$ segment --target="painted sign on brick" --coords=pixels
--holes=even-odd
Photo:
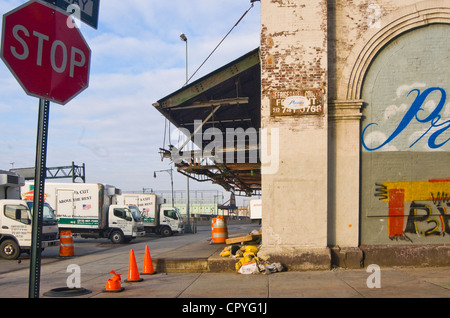
[[[322,91],[319,89],[303,89],[301,90],[290,90],[274,91],[270,93],[270,106],[271,116],[290,116],[313,115],[318,115],[323,114],[323,104]]]

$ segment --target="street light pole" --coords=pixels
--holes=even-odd
[[[172,201],[172,207],[176,207],[174,205],[174,197],[173,180],[173,175],[172,170],[174,169],[170,168],[172,169],[168,169],[162,170],[154,171],[154,178],[156,178],[156,172],[166,172],[170,174],[171,181],[171,185]]]
[[[185,84],[183,86],[187,84],[188,80],[188,43],[186,35],[183,33],[181,33],[180,38],[181,40],[185,42],[185,59],[186,71]]]
[[[190,177],[186,176],[187,181],[186,196],[186,216],[187,220],[185,232],[189,233],[191,232],[190,221],[190,207],[189,186],[189,178]],[[186,75],[185,80],[185,84],[183,85],[187,85],[188,81],[188,44],[186,34],[182,33],[181,32],[180,39],[185,42],[186,51],[185,55]]]

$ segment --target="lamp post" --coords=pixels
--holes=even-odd
[[[172,201],[172,207],[174,207],[174,197],[173,180],[173,173],[172,175],[173,170],[172,167],[171,169],[167,169],[163,170],[154,171],[154,178],[156,178],[156,173],[159,172],[166,172],[170,174],[171,181],[171,185]]]
[[[187,220],[185,232],[189,233],[191,232],[190,221],[190,208],[189,187],[189,178],[190,177],[186,176],[187,181],[186,198],[186,216]],[[181,32],[180,39],[185,42],[186,51],[185,56],[186,73],[185,78],[185,84],[183,85],[187,85],[188,81],[188,43],[186,35],[182,33]]]
[[[181,40],[185,42],[186,51],[185,55],[186,73],[185,84],[183,85],[186,85],[188,81],[188,43],[186,35],[183,33],[181,33],[180,38]]]

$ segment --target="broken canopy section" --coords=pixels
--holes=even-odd
[[[221,185],[228,191],[233,191],[239,195],[252,195],[259,194],[261,190],[261,165],[259,149],[260,141],[259,137],[261,112],[261,77],[259,49],[255,49],[245,55],[169,95],[163,98],[152,105],[174,125],[188,136],[187,141],[177,147],[173,145],[168,145],[167,149],[161,149],[163,157],[169,158],[173,161],[179,172],[201,182],[208,181]],[[196,149],[187,149],[188,140],[194,142]]]

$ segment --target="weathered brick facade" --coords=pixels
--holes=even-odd
[[[277,172],[263,170],[263,229],[264,237],[262,253],[270,257],[290,262],[294,268],[321,268],[329,266],[332,258],[341,266],[346,261],[358,266],[371,256],[375,244],[395,251],[428,245],[434,256],[435,246],[449,243],[450,218],[447,214],[450,189],[450,169],[445,166],[450,154],[450,133],[446,132],[450,115],[450,102],[445,98],[450,89],[449,48],[450,20],[450,2],[445,0],[406,0],[402,1],[380,0],[261,0],[261,80],[262,86],[261,125],[270,135],[278,135],[279,163]],[[422,252],[407,261],[437,264],[441,261]],[[445,262],[450,251],[440,249]],[[413,255],[409,253],[392,253],[396,255]],[[401,264],[408,263],[400,257]]]

